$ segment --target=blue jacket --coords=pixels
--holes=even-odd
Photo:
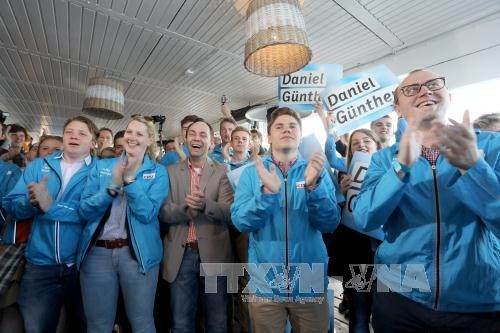
[[[170,165],[176,164],[179,160],[180,159],[179,154],[175,151],[168,151],[170,152],[166,152],[159,162],[160,164],[165,166],[166,167]],[[186,157],[189,157],[189,151],[186,145],[185,144],[181,145],[181,146],[183,150],[186,155]]]
[[[231,208],[232,222],[239,231],[249,233],[249,258],[251,281],[258,290],[254,290],[258,295],[266,297],[306,297],[320,294],[326,291],[327,284],[326,267],[328,260],[327,251],[322,239],[322,233],[334,231],[340,219],[332,182],[324,169],[318,186],[310,192],[304,186],[304,173],[308,163],[300,157],[288,171],[284,178],[277,165],[275,170],[283,181],[279,194],[262,194],[262,186],[254,165],[247,167],[240,178],[235,195],[235,200]],[[310,266],[314,264],[319,265],[322,272],[313,266],[314,274],[308,274],[302,270],[302,289],[297,282],[298,264],[303,264]],[[261,274],[255,264],[273,264],[268,273]],[[264,165],[268,170],[273,158],[269,155],[262,158]],[[314,285],[316,294],[312,293],[309,284]],[[291,281],[290,286],[285,283],[287,278]]]
[[[25,255],[28,261],[37,265],[51,265],[76,263],[77,246],[84,224],[78,213],[78,207],[82,191],[87,181],[88,172],[95,162],[94,156],[90,165],[84,164],[71,178],[60,198],[56,200],[62,185],[62,175],[60,164],[63,152],[59,151],[44,158],[38,158],[28,164],[14,188],[3,200],[2,206],[17,220],[34,218]],[[47,188],[53,199],[53,203],[46,213],[30,204],[27,187],[30,182],[40,182],[44,176],[48,176]]]
[[[222,144],[217,144],[214,148],[214,150],[209,154],[209,158],[214,161],[216,161],[222,164],[224,164],[225,163],[224,158],[222,154]]]
[[[402,272],[384,267],[378,270],[377,276],[382,283],[391,286],[399,285],[402,278],[410,276],[406,281],[411,282],[399,291],[402,295],[436,310],[458,312],[487,312],[500,310],[500,208],[499,204],[500,190],[500,133],[477,132],[478,148],[485,153],[463,176],[440,155],[434,169],[422,155],[412,166],[410,174],[402,180],[398,178],[391,164],[398,151],[398,145],[384,149],[373,156],[360,193],[354,204],[354,218],[359,227],[369,231],[382,226],[386,238],[376,251],[375,264],[393,264],[400,265]],[[409,274],[406,269],[412,264]],[[418,289],[416,281],[421,283]]]
[[[0,208],[2,207],[1,203],[1,199],[11,191],[14,187],[16,183],[21,175],[22,171],[17,165],[3,161],[0,161]]]
[[[136,175],[136,181],[124,187],[124,192],[127,198],[127,222],[132,248],[138,263],[139,272],[144,273],[160,263],[163,255],[163,249],[159,229],[158,212],[169,191],[169,187],[166,168],[150,160],[146,155],[143,163]],[[108,194],[107,189],[111,182],[113,170],[119,158],[100,160],[90,172],[88,182],[83,192],[79,212],[86,223],[79,245],[77,264],[81,264],[88,250],[97,236],[95,232],[100,232],[99,225],[108,207],[112,204],[113,198]]]

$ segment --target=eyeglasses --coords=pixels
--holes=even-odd
[[[435,91],[441,89],[445,86],[445,79],[444,77],[440,77],[438,78],[432,79],[425,82],[421,84],[417,83],[401,87],[400,90],[406,97],[409,97],[414,96],[419,93],[422,87],[423,86],[424,86],[431,91]]]

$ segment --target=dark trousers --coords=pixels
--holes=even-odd
[[[427,332],[436,333],[446,332],[455,333],[485,332],[492,333],[500,332],[500,312],[486,313],[460,313],[437,311],[430,309],[419,303],[413,301],[395,292],[375,292],[374,296],[372,325],[375,333]]]
[[[25,329],[27,333],[52,333],[56,331],[62,305],[66,305],[67,314],[71,332],[86,332],[86,325],[81,296],[78,276],[78,272],[75,265],[68,267],[67,265],[41,266],[27,263],[24,274],[21,281],[18,303],[24,319]]]

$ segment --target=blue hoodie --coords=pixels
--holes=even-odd
[[[146,154],[141,168],[137,172],[135,182],[124,186],[124,192],[127,198],[127,223],[131,241],[131,245],[138,263],[138,270],[143,274],[160,263],[163,255],[163,246],[161,241],[159,229],[158,212],[169,192],[169,184],[165,167],[157,163],[152,162]],[[100,231],[99,225],[108,207],[112,204],[113,198],[107,193],[107,188],[111,183],[113,170],[119,158],[99,160],[90,173],[87,185],[83,192],[79,210],[82,217],[87,222],[80,241],[78,252],[78,265],[81,264],[92,242]]]
[[[37,265],[71,264],[76,262],[77,246],[84,224],[78,213],[78,207],[82,191],[87,181],[88,172],[95,162],[94,156],[89,164],[85,163],[72,177],[58,200],[54,200],[58,196],[62,183],[62,174],[60,164],[63,152],[59,151],[44,158],[39,158],[29,163],[14,188],[3,200],[2,206],[15,220],[28,219],[33,219],[28,243],[25,255],[28,261]],[[52,205],[45,214],[39,208],[32,206],[29,199],[27,186],[32,182],[40,182],[44,176],[48,176],[47,188],[53,200]]]
[[[386,265],[394,264],[401,265],[401,274],[395,269],[378,269],[377,278],[387,286],[399,286],[410,264],[423,269],[421,289],[413,283],[398,291],[404,296],[435,310],[455,312],[483,312],[500,311],[500,184],[500,133],[477,132],[478,147],[485,154],[462,176],[457,168],[449,164],[442,156],[438,157],[436,167],[432,167],[422,155],[414,164],[409,175],[400,181],[391,164],[399,149],[397,144],[378,152],[373,156],[360,192],[354,204],[354,218],[359,227],[368,231],[383,226],[385,239],[376,252],[375,263]],[[416,276],[414,269],[410,275]]]
[[[319,184],[311,191],[304,186],[304,173],[308,163],[299,157],[284,177],[276,165],[276,170],[283,182],[279,193],[271,194],[262,194],[262,186],[254,164],[245,169],[239,181],[231,211],[232,222],[239,231],[249,233],[249,258],[251,282],[257,294],[266,297],[284,297],[297,299],[301,297],[321,296],[327,286],[326,265],[328,261],[327,251],[322,239],[322,233],[333,231],[338,225],[340,217],[335,197],[334,187],[328,174],[323,169]],[[320,265],[323,274],[307,274],[303,274],[300,283],[296,283],[300,273],[300,267],[296,265]],[[262,159],[267,170],[273,161],[269,154]],[[267,274],[257,269],[259,264],[270,264]],[[309,284],[321,287],[313,290],[307,288]],[[313,266],[313,271],[318,268]]]

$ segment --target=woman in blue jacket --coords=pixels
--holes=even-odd
[[[125,133],[125,153],[119,158],[100,160],[91,172],[82,196],[79,212],[87,222],[80,241],[78,257],[84,306],[88,325],[88,332],[111,332],[114,324],[119,286],[123,294],[127,315],[134,332],[155,332],[153,309],[160,262],[162,258],[162,247],[157,216],[160,208],[168,193],[168,182],[165,168],[154,162],[155,130],[153,123],[140,116],[135,116],[128,124]]]

